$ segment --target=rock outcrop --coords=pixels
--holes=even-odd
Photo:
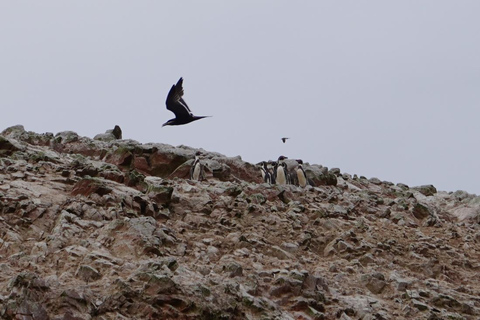
[[[36,134],[16,125],[0,133],[0,318],[6,319],[339,319],[478,319],[480,315],[480,285],[477,279],[480,268],[480,197],[461,191],[446,193],[428,185],[413,188],[372,178],[359,177],[317,165],[303,165],[316,187],[279,186],[263,184],[257,166],[202,149],[207,170],[207,180],[202,182],[186,180],[196,150],[188,147],[175,147],[163,144],[143,144],[130,140],[121,140],[121,130],[112,130],[94,139],[79,136],[73,132]]]

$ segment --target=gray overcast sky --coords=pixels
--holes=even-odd
[[[433,184],[440,190],[453,191],[459,189],[480,195],[479,107],[480,103],[480,1],[295,1],[5,1],[0,2],[0,131],[14,124],[23,124],[27,130],[40,133],[72,130],[84,136],[91,137],[119,124],[125,137],[144,143],[153,142],[192,146],[233,156],[241,155],[244,160],[252,162],[277,158],[280,154],[331,167],[339,167],[342,171],[410,185]],[[174,116],[164,105],[167,92],[180,76],[184,77],[185,99],[194,114],[214,116],[183,126],[162,128],[161,124]],[[284,136],[292,138],[284,145],[279,139]]]

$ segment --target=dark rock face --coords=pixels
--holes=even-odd
[[[13,153],[14,152],[19,150],[19,147],[14,145],[12,142],[7,139],[0,136],[0,156],[11,156]]]
[[[428,217],[431,213],[430,209],[426,206],[420,203],[418,203],[414,205],[412,212],[416,219],[424,219]]]
[[[88,139],[70,131],[54,134],[36,134],[16,125],[0,133],[0,318],[9,319],[344,319],[477,319],[480,313],[478,275],[480,255],[480,198],[465,192],[445,193],[428,185],[415,188],[354,175],[316,165],[303,165],[315,186],[301,188],[291,185],[281,186],[262,184],[259,169],[237,157],[231,158],[202,150],[207,179],[203,182],[186,180],[196,149],[158,144],[141,144],[131,140],[121,140],[121,130],[108,130],[109,138]]]
[[[431,196],[437,193],[437,189],[432,185],[422,185],[424,186],[413,187],[412,189],[419,191],[421,193],[426,196]]]

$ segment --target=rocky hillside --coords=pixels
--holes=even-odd
[[[303,165],[316,187],[281,186],[262,184],[258,167],[240,160],[203,150],[203,161],[208,166],[206,182],[186,180],[196,149],[122,140],[119,130],[111,130],[92,139],[69,132],[39,134],[25,131],[21,125],[5,129],[0,135],[0,318],[5,319],[280,319],[480,319],[480,226],[480,197],[458,191],[453,193],[439,192],[432,186],[414,187],[351,175],[317,165]]]

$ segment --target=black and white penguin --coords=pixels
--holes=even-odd
[[[276,169],[277,163],[274,161],[268,161],[267,164],[266,168],[268,173],[269,171],[271,182],[269,183],[274,184],[276,183]]]
[[[288,177],[287,166],[285,162],[282,162],[278,164],[276,170],[276,184],[283,185],[288,184]]]
[[[258,164],[259,165],[262,177],[262,181],[263,179],[264,183],[266,178],[267,172],[264,167],[264,163],[263,161]]]
[[[274,168],[275,183],[278,184],[289,184],[290,179],[289,178],[288,172],[288,168],[284,160],[289,159],[285,156],[281,155],[282,156],[279,156]]]
[[[298,183],[300,187],[306,187],[307,183],[308,185],[308,179],[301,163],[299,163],[297,168],[296,171],[297,176],[298,180]]]
[[[272,182],[272,175],[268,168],[267,163],[264,161],[263,160],[260,164],[260,166],[263,182],[271,184]]]
[[[294,169],[288,172],[288,184],[297,185],[298,185],[298,180],[296,170],[296,166]]]
[[[197,152],[195,156],[195,159],[193,164],[190,170],[190,179],[199,181],[204,180],[204,169],[202,164],[200,161],[200,156],[199,158],[200,153]]]

